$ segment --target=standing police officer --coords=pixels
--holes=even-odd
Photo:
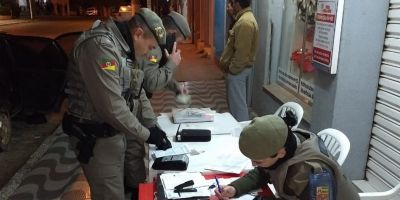
[[[178,94],[182,92],[177,82],[172,79],[173,74],[176,68],[181,62],[181,51],[176,47],[178,42],[182,41],[189,38],[191,34],[190,28],[185,17],[178,13],[173,11],[172,11],[167,15],[162,18],[163,24],[167,32],[166,40],[166,44],[159,46],[155,49],[149,52],[146,59],[143,60],[143,69],[145,74],[144,87],[148,95],[158,90],[162,89],[166,87]]]
[[[171,14],[163,18],[163,24],[167,31],[167,41],[166,45],[161,44],[162,48],[164,48],[169,45],[170,51],[169,49],[170,54],[166,52],[164,60],[160,66],[158,61],[161,57],[161,49],[159,45],[155,50],[150,51],[140,62],[140,67],[144,72],[143,89],[153,92],[154,91],[166,87],[167,85],[171,85],[170,89],[176,92],[178,89],[177,82],[172,80],[172,74],[176,67],[180,62],[180,51],[176,49],[175,39],[179,41],[190,36],[190,30],[188,25],[183,16],[173,11]],[[125,184],[126,192],[132,192],[132,199],[137,198],[139,184],[145,181],[146,175],[145,165],[143,160],[145,155],[145,149],[142,142],[138,141],[133,135],[127,135],[127,148],[125,156]],[[137,117],[141,123],[147,127],[153,127],[153,129],[160,129],[155,125],[157,119],[153,111],[148,109],[141,109],[143,108],[142,104],[150,104],[148,100],[144,101],[138,102],[133,102],[134,105],[138,105],[139,108],[135,109],[135,113],[137,113]],[[153,55],[154,52],[157,52],[157,62],[152,61],[154,57],[148,55]],[[183,29],[185,34],[181,33],[178,29]],[[175,21],[171,15],[178,18]]]
[[[257,22],[250,7],[251,0],[231,0],[230,2],[233,7],[233,10],[235,15],[234,19],[235,21],[231,30],[229,30],[229,36],[220,59],[220,67],[226,74],[227,97],[229,110],[233,117],[238,121],[244,121],[249,120],[248,105],[247,99],[250,95],[249,86],[252,81],[250,79],[254,62],[255,62],[256,54],[258,46],[258,38],[259,30]]]
[[[138,121],[135,113],[140,109],[136,105],[132,105],[133,98],[141,102],[141,112],[152,112],[152,109],[140,85],[144,75],[132,60],[140,58],[158,45],[157,42],[164,45],[166,34],[161,20],[155,13],[148,9],[140,9],[138,13],[126,23],[120,23],[110,20],[82,34],[75,44],[70,64],[70,70],[66,92],[69,100],[69,112],[63,120],[63,130],[71,136],[71,142],[76,149],[81,165],[90,185],[92,199],[111,199],[115,200],[124,199],[124,191],[123,174],[126,145],[125,134],[132,136],[138,141],[154,144],[160,149],[168,149],[171,145],[164,132],[156,127],[148,128]]]

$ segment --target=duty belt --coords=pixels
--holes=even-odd
[[[85,134],[89,134],[97,138],[102,138],[115,136],[116,135],[118,131],[115,129],[110,125],[106,123],[101,123],[94,121],[81,118],[73,116],[73,115],[66,114],[65,116],[64,114],[64,120],[69,121],[73,123],[81,129]]]

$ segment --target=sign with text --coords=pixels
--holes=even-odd
[[[296,93],[297,93],[299,85],[298,86],[299,80],[298,76],[294,75],[289,72],[287,72],[281,69],[279,69],[278,74],[278,80],[277,78],[278,83],[282,85]]]
[[[343,17],[343,8],[344,0],[318,0],[317,6],[317,10],[315,16],[315,29],[313,47],[313,65],[320,69],[330,72],[331,74],[335,74],[337,69],[337,65],[340,39],[342,19]]]

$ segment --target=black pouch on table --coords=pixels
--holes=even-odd
[[[153,162],[152,168],[156,170],[165,170],[180,171],[184,171],[186,170],[189,163],[189,158],[188,156],[184,154],[185,155],[178,155],[170,156],[166,156],[155,159],[154,164]]]
[[[206,129],[183,129],[177,133],[176,136],[176,141],[179,142],[209,142],[211,139],[211,131]]]

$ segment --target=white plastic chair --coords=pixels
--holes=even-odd
[[[363,200],[396,200],[400,199],[400,183],[393,188],[387,191],[381,192],[371,192],[359,193],[360,199]]]
[[[325,145],[332,155],[336,158],[339,165],[343,164],[350,150],[350,142],[346,135],[342,132],[338,130],[330,128],[329,128],[322,130],[316,134],[324,141]]]
[[[286,111],[290,110],[291,111],[297,116],[297,123],[291,128],[293,129],[297,128],[301,121],[303,116],[304,112],[303,108],[298,103],[292,102],[287,102],[279,107],[274,114],[275,115],[282,117],[285,117],[286,115]]]

